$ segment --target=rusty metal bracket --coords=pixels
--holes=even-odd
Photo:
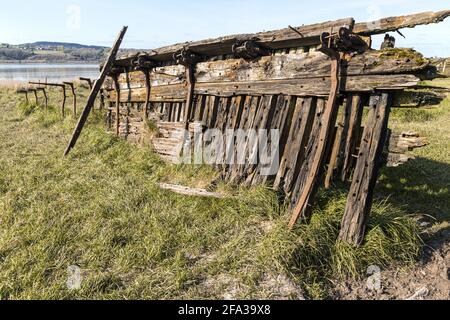
[[[146,91],[146,98],[145,103],[143,108],[144,110],[144,120],[148,119],[148,110],[150,101],[151,93],[151,81],[150,74],[151,70],[157,66],[157,63],[150,58],[147,54],[140,54],[136,56],[135,60],[133,60],[132,64],[137,71],[142,71],[145,77]]]
[[[187,47],[186,47],[173,54],[173,58],[177,64],[179,64],[183,65],[187,67],[191,66],[195,66],[196,64],[202,60],[202,56],[192,51]]]
[[[232,51],[235,56],[239,58],[247,59],[248,60],[255,59],[262,56],[268,56],[271,54],[270,50],[258,44],[254,41],[242,41],[235,43],[232,47]]]
[[[330,33],[323,33],[321,37],[321,46],[318,50],[330,56],[338,52],[346,54],[350,54],[354,53],[361,54],[367,51],[369,47],[366,41],[365,41],[359,36],[351,32],[348,28],[342,27],[337,33],[333,33],[332,29]]]
[[[196,64],[202,60],[201,56],[193,52],[187,47],[179,51],[174,54],[173,57],[176,62],[186,67],[186,82],[188,89],[186,101],[185,114],[184,119],[187,127],[188,127],[192,114],[194,96],[195,82],[195,72]]]

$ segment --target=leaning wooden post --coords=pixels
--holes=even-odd
[[[353,180],[348,198],[344,216],[342,223],[339,239],[355,246],[359,246],[363,243],[368,219],[372,207],[373,195],[378,177],[379,171],[384,162],[383,155],[384,148],[387,138],[387,129],[392,99],[392,93],[384,92],[380,95],[372,95],[370,102],[370,107],[369,116],[365,128]]]
[[[335,124],[332,120],[335,120],[338,109],[337,101],[340,87],[340,66],[341,62],[340,55],[336,50],[329,34],[324,34],[322,37],[322,45],[320,49],[323,53],[328,55],[331,59],[331,83],[330,94],[325,111],[324,111],[322,123],[318,137],[318,145],[309,168],[305,166],[303,170],[307,170],[307,179],[301,191],[301,195],[294,210],[288,227],[292,230],[299,219],[306,221],[309,217],[310,208],[309,207],[312,200],[312,195],[314,190],[317,186],[319,180],[321,168],[325,160],[327,145],[332,130]]]
[[[75,118],[77,115],[77,99],[75,91],[74,83],[72,82],[63,82],[64,85],[68,85],[71,89],[72,94],[73,98],[73,114]]]
[[[102,71],[98,80],[96,80],[89,97],[85,107],[74,131],[71,139],[64,153],[65,156],[67,156],[76,144],[79,137],[86,122],[92,108],[95,102],[97,95],[101,88],[105,79],[109,72],[114,62],[123,39],[125,35],[128,27],[124,26],[118,36],[114,44],[106,62],[103,67]]]

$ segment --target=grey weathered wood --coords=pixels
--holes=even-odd
[[[206,190],[197,188],[191,188],[183,186],[170,184],[161,183],[159,186],[162,189],[170,191],[178,194],[190,196],[199,197],[212,198],[221,199],[225,198],[224,195],[220,194],[221,193],[210,192]]]
[[[313,153],[311,151],[311,157],[307,160],[309,165],[304,167],[305,176],[305,180],[300,192],[300,197],[294,209],[289,226],[292,230],[298,220],[306,221],[310,218],[311,212],[311,203],[313,200],[315,192],[319,185],[319,179],[323,163],[326,159],[326,152],[329,142],[331,132],[335,124],[338,111],[338,107],[337,103],[339,90],[341,81],[340,76],[340,66],[341,62],[339,54],[332,49],[325,47],[321,48],[331,56],[332,65],[330,93],[319,128],[311,135],[317,135],[317,144]]]
[[[359,138],[361,134],[361,130],[363,111],[363,100],[360,94],[352,94],[347,97],[347,102],[351,101],[351,105],[346,105],[352,110],[347,110],[349,117],[348,131],[346,135],[346,139],[345,144],[343,150],[343,159],[341,175],[342,181],[347,181],[350,177],[355,164],[356,160],[354,156],[357,152],[357,148],[360,146],[360,142]]]
[[[291,192],[295,179],[298,175],[302,164],[305,158],[306,148],[314,120],[317,102],[316,98],[297,99],[296,112],[293,117],[293,121],[286,149],[280,163],[280,169],[274,183],[275,190],[282,188],[287,195]]]
[[[112,67],[117,54],[128,27],[123,27],[116,40],[105,64],[99,78],[95,83],[92,89],[89,97],[85,107],[74,131],[71,139],[64,153],[66,157],[75,145],[86,122],[91,110],[94,105],[97,95],[100,90],[107,75]]]
[[[241,41],[256,40],[257,43],[267,48],[274,50],[284,48],[319,45],[321,36],[323,32],[328,32],[332,29],[337,30],[342,27],[347,27],[351,30],[354,24],[353,18],[348,18],[335,21],[307,25],[295,28],[297,32],[289,28],[279,30],[250,34],[231,35],[214,39],[208,39],[199,41],[182,43],[156,49],[152,50],[148,54],[150,58],[156,61],[169,61],[173,60],[173,54],[178,52],[184,48],[188,48],[198,54],[205,56],[216,56],[232,54],[232,46],[237,42]],[[129,65],[130,61],[133,57],[124,57],[118,62],[122,65]],[[300,37],[299,33],[303,34]]]
[[[395,31],[404,28],[413,28],[419,25],[423,25],[441,22],[445,19],[450,16],[450,10],[444,10],[437,12],[427,12],[403,16],[385,18],[375,21],[371,22],[357,23],[355,26],[353,31],[357,34],[364,35],[370,35],[383,34],[387,32]]]
[[[371,98],[369,116],[364,131],[354,175],[348,198],[344,216],[341,227],[339,239],[356,246],[362,245],[368,220],[372,205],[374,191],[378,177],[379,170],[383,163],[383,153],[387,135],[387,127],[392,99],[391,93],[383,93],[380,95],[373,95]]]
[[[251,82],[233,82],[211,83],[197,83],[195,89],[195,94],[200,95],[213,95],[223,97],[228,97],[242,95],[278,95],[309,96],[328,97],[331,82],[329,77],[313,79],[300,79],[278,80]],[[421,80],[413,75],[400,74],[402,75],[377,75],[348,77],[341,87],[341,92],[371,92],[375,90],[400,90],[411,87],[415,87]],[[153,87],[151,101],[169,101],[173,99],[185,101],[186,97],[186,89],[182,84],[176,85]],[[145,101],[145,88],[132,89],[132,101]],[[128,102],[128,90],[121,90],[121,102]],[[109,98],[114,101],[115,99],[115,93],[109,90]]]

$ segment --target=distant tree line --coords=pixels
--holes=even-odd
[[[15,48],[0,48],[0,60],[7,61],[34,61],[36,60],[50,62],[78,61],[87,62],[97,62],[102,61],[107,51],[106,49],[91,48],[65,49],[61,55],[41,54],[37,51],[27,49]]]

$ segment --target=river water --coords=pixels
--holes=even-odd
[[[93,79],[97,79],[99,75],[99,66],[90,64],[28,64],[25,63],[21,64],[0,64],[0,81],[42,81],[57,82],[74,80],[80,77],[84,77]]]

